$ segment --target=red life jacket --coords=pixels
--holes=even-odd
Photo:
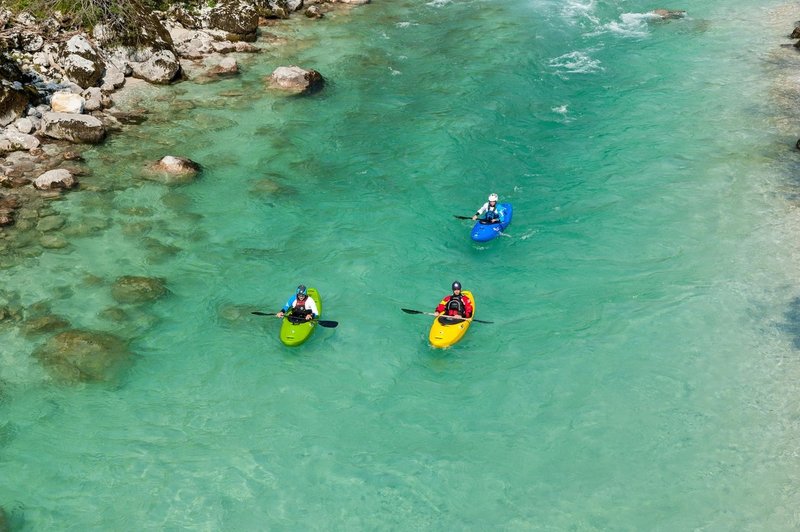
[[[296,297],[294,302],[293,309],[297,311],[301,311],[305,310],[305,304],[308,299],[307,295],[306,298],[301,301],[300,299]]]
[[[458,296],[452,295],[449,296],[446,304],[445,309],[446,314],[451,316],[458,315],[464,317],[466,312],[465,306],[462,300],[462,296],[460,295]]]

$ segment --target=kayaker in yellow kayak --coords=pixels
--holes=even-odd
[[[318,312],[317,305],[313,298],[309,296],[306,286],[301,284],[297,288],[294,295],[290,296],[286,303],[277,314],[280,319],[288,312],[290,319],[303,320],[310,320],[318,316]]]
[[[473,305],[469,296],[462,294],[460,281],[454,281],[452,284],[452,295],[445,296],[436,308],[434,314],[439,317],[442,313],[446,316],[458,316],[462,318],[468,318],[472,316],[473,310]]]

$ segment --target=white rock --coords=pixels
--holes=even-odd
[[[125,73],[120,68],[110,63],[106,63],[104,79],[102,79],[101,90],[104,92],[112,92],[125,84]]]
[[[102,90],[98,87],[92,87],[85,90],[82,95],[85,100],[84,110],[88,112],[99,110],[102,108]]]
[[[42,133],[52,138],[67,140],[74,142],[95,143],[101,142],[105,137],[105,129],[101,121],[96,116],[68,113],[48,112],[43,114]]]
[[[38,52],[33,55],[32,60],[33,64],[41,67],[46,68],[50,66],[50,61],[48,52]]]
[[[155,83],[168,83],[173,80],[177,76],[181,69],[179,60],[171,50],[159,50],[152,54],[149,58],[142,62],[131,62],[134,76]]]
[[[0,151],[8,152],[22,150],[30,150],[39,146],[40,142],[39,139],[32,135],[22,133],[12,128],[8,128],[0,138],[2,139]]]
[[[38,189],[43,190],[47,190],[55,188],[60,188],[69,189],[74,187],[77,183],[71,172],[65,169],[56,169],[45,172],[34,180],[34,186]]]
[[[26,134],[30,134],[34,129],[34,124],[30,118],[25,117],[21,118],[14,122],[14,127],[21,133]]]
[[[58,113],[66,113],[81,114],[84,110],[85,101],[83,97],[78,94],[60,91],[53,94],[51,98],[51,103],[52,111]]]
[[[87,39],[81,35],[75,35],[67,41],[65,48],[66,53],[73,54],[94,54],[95,52],[93,48]]]

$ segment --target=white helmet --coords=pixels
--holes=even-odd
[[[495,193],[491,193],[488,198],[489,201],[498,201],[498,195]]]

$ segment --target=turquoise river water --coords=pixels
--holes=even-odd
[[[266,29],[293,43],[268,45],[262,54],[239,57],[242,76],[204,85],[190,82],[130,94],[130,106],[150,108],[149,120],[84,152],[91,174],[53,207],[69,227],[92,227],[64,248],[35,253],[0,270],[3,289],[27,309],[42,304],[81,329],[113,332],[128,342],[133,362],[114,382],[67,384],[53,378],[32,353],[49,337],[25,334],[15,323],[0,324],[0,500],[13,530],[791,530],[800,528],[800,323],[796,154],[783,77],[796,52],[780,47],[799,14],[774,0],[693,0],[666,6],[640,0],[377,1],[316,22],[300,16]],[[401,307],[430,311],[456,278],[475,295],[479,320],[453,349],[433,350],[426,341],[431,317],[401,313]],[[301,281],[321,291],[325,319],[339,321],[337,329],[321,328],[299,349],[281,346],[278,320],[252,315],[250,310],[276,311]],[[453,217],[472,214],[492,191],[516,207],[507,236],[479,246],[469,239],[470,223]],[[266,91],[264,79],[277,65],[313,67],[329,80],[324,90],[306,98]],[[143,165],[166,154],[189,156],[205,168],[195,182],[175,187],[142,178]],[[170,294],[150,304],[115,304],[110,286],[121,275],[163,277]],[[659,23],[645,14],[658,7],[688,10],[687,18]]]

